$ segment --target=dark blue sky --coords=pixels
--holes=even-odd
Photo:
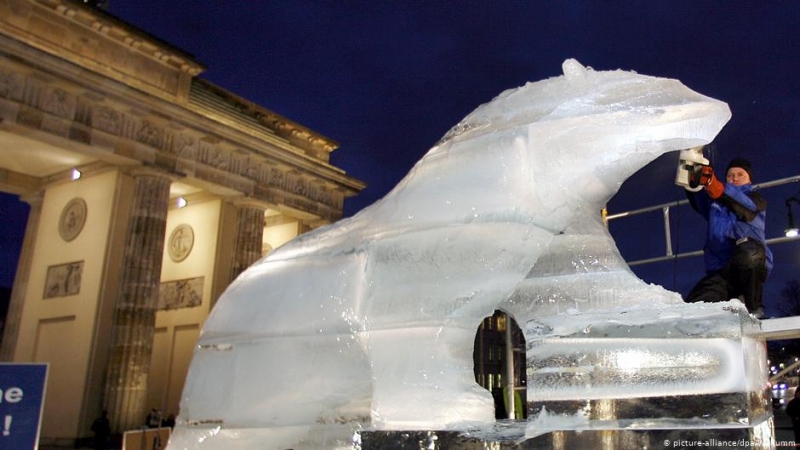
[[[346,201],[346,216],[381,198],[448,129],[475,108],[506,89],[559,74],[562,61],[571,57],[598,70],[625,69],[649,75],[677,78],[696,91],[729,102],[734,116],[715,142],[717,164],[723,166],[736,154],[753,160],[756,182],[800,175],[800,160],[796,152],[800,139],[800,31],[800,2],[790,1],[578,1],[341,1],[151,0],[110,0],[110,13],[194,55],[208,69],[201,77],[307,126],[339,142],[341,148],[333,153],[332,162],[369,185],[359,197]],[[609,205],[611,213],[681,199],[684,193],[672,184],[675,156],[658,160],[630,179]],[[654,224],[637,220],[611,225],[623,255],[632,260],[657,255],[663,251],[663,230],[647,231]],[[635,269],[642,278],[685,293],[700,276],[699,257]],[[796,242],[775,246],[777,265],[765,295],[776,299],[787,280],[799,277],[800,245]],[[684,207],[678,215],[677,251],[696,250],[701,246],[705,223]],[[764,191],[770,204],[768,237],[777,237],[785,226],[786,210],[782,200],[800,190],[796,184],[774,193]]]

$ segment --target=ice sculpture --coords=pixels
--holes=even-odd
[[[509,90],[475,110],[443,137],[387,196],[353,217],[299,237],[250,267],[224,293],[204,326],[185,386],[179,418],[169,449],[232,449],[339,448],[359,426],[377,430],[443,430],[494,422],[492,397],[473,381],[472,345],[479,322],[500,306],[516,315],[528,334],[544,336],[557,325],[534,320],[577,311],[611,311],[645,302],[649,308],[681,305],[681,298],[656,286],[647,286],[629,271],[601,220],[600,211],[626,178],[663,153],[708,144],[731,116],[726,104],[691,91],[676,80],[651,77],[625,71],[595,71],[569,59],[563,65],[564,75]]]

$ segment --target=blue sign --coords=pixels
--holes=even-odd
[[[38,364],[14,364],[0,363],[0,450],[33,450],[37,448],[48,366],[46,363]]]

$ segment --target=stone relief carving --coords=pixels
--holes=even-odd
[[[258,163],[251,161],[253,160],[248,160],[247,165],[244,171],[244,175],[249,179],[258,180],[259,176]]]
[[[283,172],[276,168],[272,168],[270,171],[270,176],[269,180],[271,185],[283,189],[285,181],[285,177]]]
[[[208,161],[209,165],[217,168],[223,170],[227,169],[229,164],[228,157],[221,149],[214,149],[211,154],[211,156]]]
[[[194,307],[202,305],[204,277],[193,278],[160,283],[159,289],[158,310],[165,310]]]
[[[73,295],[77,295],[80,291],[83,265],[84,261],[78,261],[64,264],[48,266],[45,282],[45,287],[43,296],[45,299],[59,297],[63,297]]]
[[[0,96],[8,98],[18,99],[21,98],[22,94],[23,79],[21,75],[17,73],[5,71],[0,71]]]
[[[72,105],[72,96],[60,89],[52,89],[48,94],[42,106],[43,110],[60,117],[68,118],[71,117]]]
[[[146,120],[142,120],[136,133],[136,140],[152,147],[159,148],[161,147],[162,130],[154,124]]]
[[[306,195],[307,191],[307,189],[305,180],[301,179],[296,179],[295,181],[294,179],[294,184],[293,193],[297,195],[304,196]]]
[[[229,161],[230,155],[223,149],[217,147],[203,139],[201,142],[198,154],[197,161],[203,163],[221,170],[228,170],[229,166]]]
[[[179,133],[177,137],[174,142],[173,152],[180,156],[185,157],[190,159],[194,159],[196,153],[194,147],[195,143],[195,139],[185,133]]]
[[[101,106],[97,108],[92,116],[92,124],[94,127],[115,135],[119,134],[121,129],[122,117],[120,113],[108,107]]]
[[[168,253],[171,259],[175,262],[180,262],[187,258],[192,249],[194,241],[194,235],[193,228],[187,224],[181,224],[176,227],[170,235],[168,242]]]
[[[76,197],[69,201],[62,211],[59,221],[58,226],[59,235],[64,241],[69,242],[76,238],[80,233],[85,223],[87,214],[87,206],[84,200],[80,197]]]

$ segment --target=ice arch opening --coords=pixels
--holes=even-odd
[[[527,418],[527,388],[525,344],[524,334],[512,315],[498,308],[491,316],[485,317],[478,327],[473,348],[474,373],[476,382],[491,393],[494,401],[495,419],[508,419],[523,420]],[[513,403],[513,417],[509,413],[511,400],[508,392],[515,392]],[[509,378],[509,372],[514,376]]]

